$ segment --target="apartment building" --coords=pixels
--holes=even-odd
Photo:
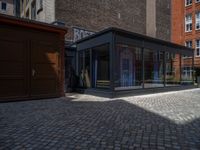
[[[200,0],[173,0],[172,3],[172,38],[171,36],[172,42],[176,43],[181,44],[194,49],[194,65],[195,69],[200,68]],[[184,67],[182,69],[182,74],[183,74],[187,77],[192,75],[192,68],[188,67],[192,61],[190,60],[193,58],[184,57],[183,58],[182,62],[186,62]]]
[[[21,12],[21,17],[29,19],[36,20],[41,22],[52,23],[54,20],[55,22],[55,0],[20,0]]]

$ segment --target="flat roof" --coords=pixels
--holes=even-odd
[[[67,33],[67,28],[58,26],[51,24],[40,22],[24,18],[14,17],[16,16],[11,16],[3,14],[0,14],[0,23],[2,23],[11,25],[24,27],[29,28],[41,30],[52,32],[55,32],[65,34]]]
[[[127,35],[130,39],[131,37],[133,38],[137,38],[145,40],[151,42],[156,43],[161,45],[165,45],[168,46],[182,49],[187,50],[195,50],[181,45],[177,44],[167,41],[159,39],[144,35],[137,33],[132,32],[121,29],[119,28],[111,27],[109,28],[108,28],[99,32],[82,39],[77,41],[76,43],[78,44],[94,38],[98,38],[97,37],[107,33],[110,32],[116,33],[127,37]]]

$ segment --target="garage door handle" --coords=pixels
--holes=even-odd
[[[32,76],[34,77],[36,72],[33,68],[32,71]]]

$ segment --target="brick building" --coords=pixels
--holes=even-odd
[[[196,68],[200,68],[200,0],[173,0],[172,3],[172,37],[171,35],[172,42],[176,42],[175,43],[184,45],[189,47],[195,49],[194,54],[194,67]],[[181,62],[186,64],[185,65],[182,69],[182,73],[186,76],[191,76],[192,74],[192,68],[188,67],[192,62],[191,58],[183,57]]]
[[[99,31],[109,27],[116,27],[124,29],[132,32],[136,32],[141,34],[145,34],[150,36],[160,38],[166,40],[170,40],[170,19],[171,7],[170,0],[164,0],[166,1],[158,0],[134,0],[134,3],[130,0],[115,0],[111,1],[87,0],[88,1],[80,0],[64,0],[66,1],[61,0],[57,0],[55,6],[55,16],[56,20],[59,20],[65,23],[66,26],[72,29],[75,27],[79,27],[91,31]],[[71,30],[68,39],[73,41],[73,30]]]

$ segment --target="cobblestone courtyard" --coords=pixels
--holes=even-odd
[[[139,96],[113,99],[109,99],[83,95],[68,96],[64,98],[45,100],[18,102],[0,103],[0,149],[17,149],[21,150],[26,149],[34,149],[38,150],[51,149],[82,149],[117,149],[158,149],[162,150],[167,149],[200,149],[200,88],[191,90],[152,95]]]

